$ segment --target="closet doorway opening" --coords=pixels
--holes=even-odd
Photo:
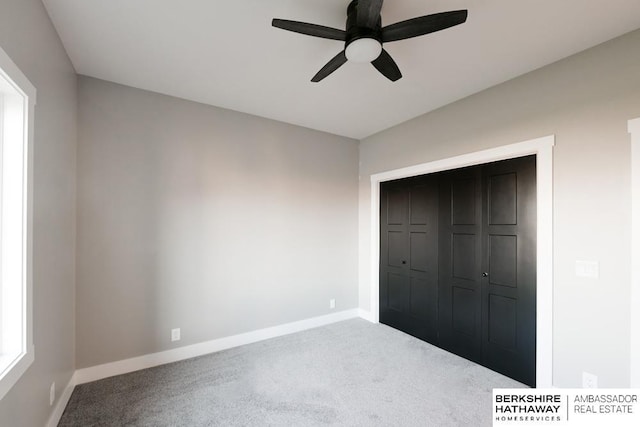
[[[554,136],[537,139],[405,168],[373,175],[371,177],[371,266],[370,299],[371,317],[374,322],[380,322],[380,245],[381,241],[380,228],[380,191],[381,183],[406,178],[452,170],[531,155],[535,157],[536,168],[535,175],[536,211],[535,220],[536,224],[535,277],[535,382],[536,387],[552,387],[552,303],[553,299],[552,254],[553,246],[552,211],[553,207],[552,192],[552,151],[554,143]],[[509,308],[502,304],[502,308]]]

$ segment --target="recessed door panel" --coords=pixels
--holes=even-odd
[[[451,221],[452,225],[471,225],[476,224],[477,184],[476,179],[472,178],[454,178],[451,184]]]
[[[472,280],[477,279],[476,266],[476,236],[471,234],[453,234],[452,241],[453,277],[461,279]]]
[[[489,341],[494,344],[501,347],[506,350],[516,350],[517,344],[517,299],[491,294],[489,296],[489,332]]]
[[[410,232],[410,268],[415,271],[426,272],[428,271],[429,257],[429,253],[428,234],[425,232]]]
[[[429,185],[418,185],[410,189],[410,225],[426,225],[430,222],[431,208],[428,194],[430,191]]]
[[[517,236],[499,235],[489,235],[489,282],[492,284],[517,288]]]
[[[496,175],[488,177],[488,182],[489,224],[494,225],[513,225],[517,224],[517,174],[514,172],[505,174]]]
[[[388,231],[388,265],[395,267],[402,267],[406,262],[406,256],[405,252],[406,242],[405,232],[401,231]]]
[[[410,278],[410,314],[417,318],[424,318],[428,317],[428,310],[425,308],[429,307],[431,298],[429,285],[426,279]]]
[[[389,273],[388,276],[388,286],[387,290],[388,300],[388,307],[390,310],[394,310],[398,312],[403,312],[405,311],[409,301],[409,289],[407,277],[399,274]]]
[[[458,287],[453,287],[453,292],[452,311],[453,315],[452,320],[452,324],[453,330],[470,336],[474,336],[476,331],[476,316],[477,308],[476,299],[474,295],[474,291],[469,289]]]
[[[400,189],[393,188],[388,190],[387,195],[387,212],[386,221],[388,225],[401,225],[406,221],[407,205],[406,192]]]

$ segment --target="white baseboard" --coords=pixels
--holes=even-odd
[[[147,355],[77,370],[72,376],[59,398],[45,427],[56,427],[59,422],[70,399],[75,386],[81,384],[160,365],[203,355],[235,347],[314,328],[345,320],[359,317],[371,322],[373,318],[370,312],[362,309],[353,309],[327,315],[312,318],[237,335]]]
[[[359,317],[372,323],[378,323],[374,321],[374,318],[371,312],[367,310],[359,309],[358,312]]]
[[[204,355],[239,346],[322,326],[353,318],[362,317],[360,309],[352,309],[327,315],[312,318],[254,331],[160,352],[77,370],[74,376],[75,384],[81,384],[131,372]]]
[[[47,422],[46,427],[57,427],[59,422],[70,399],[76,384],[76,373],[74,373],[59,398],[57,403],[54,408]]]

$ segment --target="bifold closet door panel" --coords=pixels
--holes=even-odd
[[[489,164],[483,167],[484,216],[483,221],[483,298],[483,365],[530,385],[535,387],[536,319],[536,166],[535,155]]]
[[[440,174],[440,188],[439,273],[439,329],[441,345],[447,350],[480,363],[482,358],[481,327],[481,313],[482,211],[482,199],[481,168],[473,167]]]
[[[402,317],[409,309],[409,284],[406,263],[408,256],[408,229],[407,225],[409,213],[409,193],[407,188],[400,184],[382,184],[381,189],[381,209],[380,216],[381,220],[380,249],[380,321],[399,328],[403,328]]]
[[[423,177],[395,183],[383,184],[381,188],[381,214],[380,321],[429,342],[437,343],[438,329],[437,307],[438,255],[437,239],[438,233],[438,187],[434,177]]]

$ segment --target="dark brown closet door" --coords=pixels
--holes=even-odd
[[[381,238],[380,289],[380,321],[429,342],[437,343],[437,312],[438,248],[437,244],[438,228],[438,188],[434,177],[427,176],[415,179],[404,180],[400,183],[385,183],[381,185]]]
[[[439,328],[441,343],[444,348],[452,352],[480,363],[482,359],[482,329],[481,325],[482,293],[481,267],[482,263],[482,179],[480,166],[443,173],[440,178],[440,239],[439,252],[440,256],[439,281]]]
[[[535,155],[381,184],[380,299],[380,321],[531,386],[535,386],[536,311],[536,170]]]
[[[483,167],[484,204],[483,235],[484,254],[483,259],[483,364],[488,367],[531,386],[535,386],[536,320],[536,169],[535,155],[521,158],[489,164]]]

